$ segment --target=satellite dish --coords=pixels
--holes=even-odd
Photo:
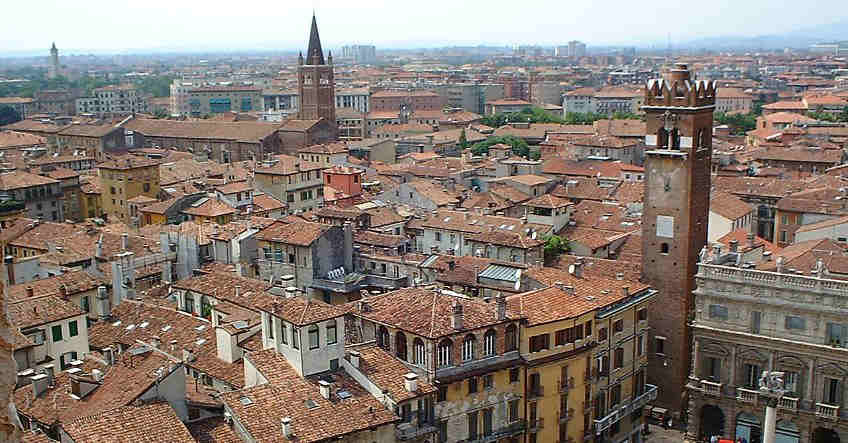
[[[568,270],[569,274],[573,274],[572,275],[575,273],[575,269],[576,269],[574,264],[570,264],[572,265],[569,265]]]

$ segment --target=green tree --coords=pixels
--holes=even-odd
[[[569,251],[567,240],[558,235],[550,235],[545,238],[544,253],[546,263],[549,263],[561,254]]]
[[[511,146],[513,154],[526,158],[531,155],[530,148],[526,141],[518,137],[512,136],[490,136],[484,141],[476,143],[471,147],[472,153],[475,155],[479,155],[488,154],[489,147],[496,144],[505,144]]]
[[[468,147],[468,142],[466,134],[465,129],[462,129],[459,139],[458,144],[459,148],[462,150]]]
[[[168,113],[165,109],[158,108],[154,114],[154,117],[158,119],[164,119],[168,117]]]
[[[17,122],[21,120],[20,114],[11,106],[6,105],[4,106],[0,106],[0,126],[9,124]]]
[[[746,114],[737,114],[715,113],[714,117],[714,121],[720,124],[729,126],[732,134],[737,135],[742,135],[756,128],[756,115],[752,113]]]
[[[844,122],[848,122],[848,106],[845,106],[842,111],[839,115],[839,121]]]

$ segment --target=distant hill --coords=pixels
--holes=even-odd
[[[692,49],[701,48],[718,50],[725,49],[763,49],[806,48],[813,44],[827,42],[848,41],[848,19],[835,23],[804,28],[784,33],[746,37],[740,36],[709,37],[688,41],[677,46]]]

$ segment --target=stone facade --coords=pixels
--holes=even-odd
[[[688,433],[692,436],[720,435],[730,439],[742,437],[755,442],[764,421],[766,399],[757,393],[761,371],[783,371],[786,393],[778,403],[777,420],[778,442],[827,442],[848,440],[848,425],[844,412],[847,351],[845,345],[848,328],[844,319],[848,282],[827,279],[826,271],[814,276],[801,276],[723,266],[715,262],[700,264],[696,278],[693,359],[688,385],[689,399]]]

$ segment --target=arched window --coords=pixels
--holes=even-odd
[[[415,338],[413,343],[414,353],[413,357],[414,359],[413,363],[420,366],[426,366],[426,352],[424,342],[419,338]]]
[[[462,348],[462,361],[469,361],[474,359],[475,355],[476,339],[473,334],[469,334],[464,338]]]
[[[403,361],[407,361],[407,343],[405,335],[403,332],[397,331],[395,338],[395,348],[396,356]]]
[[[490,329],[484,334],[483,356],[493,356],[495,353],[496,336],[496,332],[494,329]]]
[[[513,351],[517,349],[517,328],[513,323],[507,326],[505,333],[505,351]]]
[[[444,339],[439,343],[437,351],[437,363],[438,367],[444,367],[452,365],[452,352],[453,344],[450,339]]]
[[[378,346],[389,351],[390,347],[390,336],[388,331],[386,327],[381,325],[378,330],[377,338],[377,342]]]

